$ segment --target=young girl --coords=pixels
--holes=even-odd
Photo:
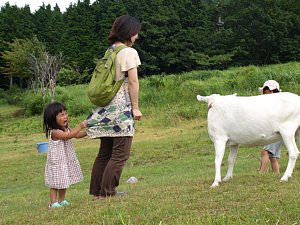
[[[86,132],[81,130],[82,128],[86,128],[86,121],[81,122],[75,129],[71,130],[68,125],[68,116],[65,105],[59,103],[51,103],[44,109],[44,130],[47,138],[49,138],[49,144],[45,172],[45,183],[50,189],[50,201],[49,208],[56,208],[70,204],[65,198],[66,190],[70,185],[82,181],[83,177],[79,162],[76,156],[71,138],[80,138],[86,136]]]

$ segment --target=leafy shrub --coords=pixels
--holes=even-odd
[[[178,109],[176,115],[183,119],[185,119],[189,120],[194,119],[199,117],[199,104],[197,104],[197,101],[195,97],[195,104],[188,106],[184,106],[176,108]]]
[[[250,66],[246,67],[234,68],[222,71],[218,70],[214,71],[196,71],[174,75],[157,75],[142,79],[140,79],[140,92],[139,101],[142,113],[146,116],[155,118],[155,123],[168,125],[173,123],[177,119],[188,119],[197,118],[200,112],[200,116],[205,115],[207,108],[199,106],[195,96],[198,94],[205,96],[217,93],[225,95],[236,93],[239,95],[258,95],[257,88],[261,86],[266,79],[275,79],[280,83],[282,91],[288,91],[300,94],[300,68],[298,63],[285,64],[262,67]],[[94,107],[90,102],[87,95],[87,85],[70,85],[66,86],[56,86],[55,100],[64,103],[72,116],[79,116],[86,117]],[[0,90],[0,97],[8,96],[12,98],[12,102],[22,103],[26,109],[26,115],[41,115],[44,105],[40,93],[35,94],[31,91],[24,91],[17,89],[11,93],[7,91]],[[47,94],[45,104],[50,103],[50,99]]]
[[[147,85],[150,87],[155,88],[164,88],[165,86],[165,81],[162,76],[154,75],[149,77],[148,77],[147,81]]]
[[[46,103],[50,101],[50,97],[46,95],[45,102],[44,101],[41,94],[36,94],[31,91],[27,91],[25,94],[23,100],[22,98],[22,103],[25,109],[25,111],[26,115],[30,116],[35,115],[41,115],[46,104]]]
[[[58,86],[57,85],[55,95],[55,101],[63,103],[67,108],[70,115],[76,116],[84,114],[88,115],[93,107],[88,98],[86,93],[87,87],[86,85],[72,85],[64,87]],[[45,106],[50,103],[50,98],[48,94],[47,94],[44,102],[41,93],[34,94],[33,91],[26,91],[23,95],[22,104],[26,111],[26,115],[30,116],[33,115],[41,115]]]
[[[221,76],[222,74],[222,72],[218,70],[202,70],[200,71],[193,71],[188,73],[182,74],[184,78],[185,79],[189,79],[200,80],[204,81],[209,79],[214,76]]]
[[[61,69],[58,75],[57,84],[61,86],[65,86],[75,84],[81,84],[86,82],[89,81],[90,75],[88,72],[89,71],[84,71],[82,74],[71,67],[65,67]]]
[[[75,99],[70,100],[67,102],[65,104],[67,108],[69,113],[73,116],[85,115],[88,116],[88,115],[91,111],[93,107],[89,101],[78,101],[78,100],[74,98]]]
[[[225,80],[218,77],[212,77],[212,78],[206,81],[204,85],[203,84],[201,90],[199,90],[199,94],[202,95],[210,95],[215,93],[222,94],[226,94],[230,91],[226,89]]]
[[[198,80],[188,80],[184,82],[179,86],[180,91],[180,95],[181,97],[192,98],[196,99],[196,95],[202,93],[203,88],[204,84],[202,81]]]
[[[20,105],[23,96],[23,92],[25,92],[20,88],[16,86],[13,85],[12,89],[6,90],[1,89],[0,92],[0,97],[5,103],[10,104]]]
[[[87,85],[69,85],[71,86],[61,87],[57,87],[56,96],[56,101],[62,102],[67,108],[70,115],[75,116],[84,115],[82,114],[88,115],[94,107],[88,98],[87,93]]]
[[[57,86],[55,92],[55,100],[61,102],[61,103],[65,103],[69,101],[69,100],[73,98],[72,97],[71,93],[67,87]],[[75,89],[75,85],[73,85],[69,87],[74,87]]]

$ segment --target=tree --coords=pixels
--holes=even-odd
[[[134,0],[126,0],[125,2],[128,7],[128,13],[136,16],[141,21],[142,27],[136,47],[141,56],[143,63],[141,69],[141,73],[148,74],[156,74],[162,72],[167,72],[174,71],[175,65],[181,60],[177,58],[178,48],[178,42],[177,35],[181,29],[180,20],[176,12],[172,3],[161,0],[153,1],[142,0],[138,1]],[[135,6],[139,10],[135,12]]]
[[[93,10],[95,14],[95,30],[97,38],[97,48],[98,46],[96,53],[97,58],[102,57],[102,55],[107,48],[109,44],[107,38],[109,34],[112,25],[115,19],[116,18],[122,15],[127,14],[127,12],[126,8],[124,4],[121,0],[109,1],[111,0],[97,0],[92,6]]]
[[[209,25],[209,19],[206,4],[201,1],[180,0],[172,1],[160,0],[156,1],[138,0],[124,0],[128,9],[129,14],[137,15],[142,24],[142,29],[140,35],[140,39],[137,43],[137,48],[143,61],[142,69],[142,73],[147,74],[157,74],[162,72],[169,73],[175,73],[192,70],[199,66],[194,53],[204,52],[206,44],[206,38]]]
[[[294,11],[291,6],[295,7],[299,4],[294,0],[287,1],[277,0],[255,0],[251,1],[243,0],[238,1],[230,1],[224,6],[225,20],[226,20],[224,28],[229,28],[233,31],[235,44],[241,49],[240,53],[234,59],[236,65],[259,64],[281,63],[290,60],[299,60],[300,56],[299,25],[299,13],[293,12]]]
[[[57,5],[51,11],[51,6],[43,4],[35,13],[31,15],[29,6],[20,9],[16,6],[11,6],[7,3],[0,11],[0,52],[10,51],[8,44],[15,39],[31,39],[34,34],[44,43],[49,54],[56,55],[62,52],[66,62],[78,72],[91,71],[96,58],[101,58],[103,53],[108,46],[107,38],[112,24],[116,17],[126,14],[133,15],[141,21],[142,27],[138,40],[134,47],[139,52],[142,62],[140,70],[140,75],[147,75],[165,73],[176,73],[199,69],[222,69],[228,66],[236,66],[252,64],[261,64],[280,63],[300,60],[300,27],[299,0],[194,0],[157,0],[153,1],[143,0],[96,0],[91,4],[91,0],[78,0],[76,4],[71,4],[66,12],[62,13]],[[0,67],[7,67],[7,62],[0,58]],[[89,76],[84,76],[81,82],[87,82]],[[20,74],[13,74],[14,77]]]
[[[12,6],[8,3],[6,3],[5,6],[1,7],[0,16],[0,52],[1,54],[6,51],[9,51],[10,46],[7,44],[16,39],[21,39],[32,38],[34,33],[34,27],[33,16],[30,11],[30,7],[27,5],[22,8],[18,8],[16,5]],[[0,67],[5,67],[5,60],[0,56]],[[10,87],[12,84],[12,75],[8,75],[10,80]]]
[[[62,51],[62,42],[63,34],[66,28],[63,22],[63,15],[60,10],[60,9],[56,4],[53,11],[51,10],[51,6],[49,5],[45,6],[44,4],[35,12],[34,16],[35,22],[35,34],[36,32],[38,38],[44,43],[45,43],[47,50],[48,51],[52,54],[57,54]]]
[[[34,55],[30,55],[29,59],[30,65],[29,65],[31,70],[35,75],[40,84],[41,91],[43,99],[44,103],[45,101],[46,91],[47,89],[50,96],[51,102],[54,102],[55,90],[56,85],[57,77],[61,68],[62,68],[63,62],[63,58],[62,54],[56,55],[58,56],[53,56],[46,52],[45,52],[42,57],[39,57],[39,58]]]
[[[25,81],[27,86],[35,86],[35,79],[29,69],[29,55],[33,55],[38,58],[42,55],[45,50],[45,45],[41,42],[35,37],[31,39],[16,39],[11,43],[7,43],[10,50],[4,51],[0,57],[5,61],[5,66],[0,68],[1,72],[9,76],[10,80],[10,88],[13,83],[13,77],[18,77],[22,80]]]
[[[71,64],[76,64],[80,68],[81,72],[86,68],[90,68],[94,67],[93,60],[94,56],[97,54],[97,50],[99,45],[99,39],[96,34],[95,30],[96,22],[94,13],[90,6],[90,0],[85,0],[81,2],[79,0],[76,6],[70,6],[64,14],[64,23],[67,28],[63,34],[62,47],[62,51],[67,61]]]
[[[4,7],[1,7],[0,20],[0,39],[7,42],[11,42],[14,39],[21,39],[32,38],[34,35],[34,21],[33,16],[30,11],[30,8],[27,4],[24,8],[19,8],[15,5],[11,7],[8,2]]]

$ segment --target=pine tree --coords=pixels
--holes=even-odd
[[[78,67],[81,72],[87,68],[91,68],[94,66],[93,62],[93,58],[95,54],[97,47],[99,43],[98,38],[95,31],[96,24],[95,15],[90,5],[90,0],[85,0],[82,2],[78,1],[77,5],[74,5],[68,8],[63,17],[66,28],[65,32],[63,34],[62,45],[62,49],[63,53],[66,58],[68,63],[74,65],[72,66]]]

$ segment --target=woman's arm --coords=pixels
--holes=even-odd
[[[133,114],[133,118],[136,120],[140,120],[142,116],[142,114],[139,109],[138,103],[139,89],[139,84],[137,68],[133,68],[129,70],[128,71],[129,87],[129,91],[132,107]]]

